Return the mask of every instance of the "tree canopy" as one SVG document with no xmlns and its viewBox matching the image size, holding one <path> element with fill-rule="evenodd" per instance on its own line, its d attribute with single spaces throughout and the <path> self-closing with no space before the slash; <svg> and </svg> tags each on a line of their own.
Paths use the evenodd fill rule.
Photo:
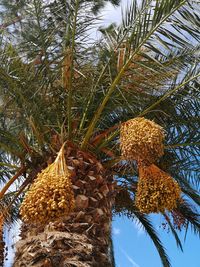
<svg viewBox="0 0 200 267">
<path fill-rule="evenodd" d="M 200 125 L 199 43 L 200 39 L 199 24 L 200 6 L 198 1 L 176 0 L 151 0 L 133 1 L 123 12 L 121 24 L 99 29 L 101 33 L 99 40 L 92 39 L 91 34 L 100 20 L 100 11 L 107 1 L 119 6 L 120 1 L 63 0 L 47 1 L 2 1 L 0 16 L 0 79 L 0 182 L 2 186 L 0 208 L 5 215 L 7 223 L 15 221 L 18 217 L 18 208 L 28 187 L 41 169 L 46 166 L 50 158 L 54 158 L 61 144 L 67 139 L 83 150 L 94 154 L 112 173 L 120 189 L 113 210 L 113 214 L 124 215 L 131 219 L 138 219 L 154 242 L 164 266 L 171 266 L 168 257 L 155 229 L 150 220 L 148 215 L 140 213 L 134 205 L 134 201 L 138 180 L 138 172 L 135 162 L 122 160 L 119 143 L 119 128 L 122 123 L 132 118 L 141 117 L 153 120 L 165 129 L 165 153 L 157 165 L 172 176 L 180 185 L 184 201 L 177 207 L 176 214 L 165 212 L 163 216 L 176 240 L 178 246 L 183 249 L 177 232 L 182 226 L 187 233 L 188 226 L 199 236 L 200 230 L 198 207 L 200 203 L 199 190 L 200 143 L 198 130 Z M 176 223 L 176 216 L 184 221 L 180 225 Z"/>
</svg>

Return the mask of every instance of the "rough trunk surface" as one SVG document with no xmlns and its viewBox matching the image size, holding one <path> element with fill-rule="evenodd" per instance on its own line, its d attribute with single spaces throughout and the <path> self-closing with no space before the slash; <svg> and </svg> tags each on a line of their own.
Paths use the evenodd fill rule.
<svg viewBox="0 0 200 267">
<path fill-rule="evenodd" d="M 66 153 L 67 164 L 69 168 L 73 173 L 72 180 L 76 203 L 76 210 L 68 216 L 63 217 L 56 221 L 48 223 L 47 225 L 23 225 L 21 235 L 22 239 L 16 245 L 16 254 L 14 267 L 26 267 L 30 266 L 45 267 L 96 267 L 111 267 L 109 252 L 109 242 L 111 218 L 111 213 L 114 196 L 114 191 L 115 185 L 112 176 L 106 171 L 98 160 L 93 156 L 87 153 L 80 151 L 72 146 L 68 146 Z"/>
<path fill-rule="evenodd" d="M 5 244 L 3 236 L 3 225 L 4 221 L 2 216 L 0 216 L 0 266 L 3 266 L 4 258 L 4 252 Z"/>
</svg>

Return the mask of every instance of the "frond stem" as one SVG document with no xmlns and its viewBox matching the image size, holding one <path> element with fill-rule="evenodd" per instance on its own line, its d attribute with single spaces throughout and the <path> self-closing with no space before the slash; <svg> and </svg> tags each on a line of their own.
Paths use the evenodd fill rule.
<svg viewBox="0 0 200 267">
<path fill-rule="evenodd" d="M 0 192 L 0 199 L 2 199 L 2 197 L 3 197 L 5 193 L 8 189 L 18 178 L 22 173 L 23 175 L 23 173 L 26 169 L 23 165 L 19 170 L 6 184 Z"/>
<path fill-rule="evenodd" d="M 79 4 L 79 0 L 76 0 L 76 2 L 74 18 L 72 32 L 72 40 L 70 52 L 71 53 L 70 57 L 71 55 L 70 73 L 69 82 L 68 88 L 65 89 L 68 89 L 67 109 L 68 119 L 68 136 L 69 140 L 71 138 L 72 128 L 72 98 L 73 94 L 72 89 L 72 83 L 74 71 L 74 58 L 75 42 L 76 32 L 77 20 Z"/>
<path fill-rule="evenodd" d="M 110 59 L 109 59 L 105 66 L 103 68 L 93 89 L 93 91 L 88 102 L 88 103 L 83 114 L 83 116 L 80 123 L 79 130 L 80 131 L 81 131 L 84 125 L 84 124 L 87 114 L 93 95 L 93 92 L 95 92 L 96 89 L 103 76 L 104 73 L 108 67 L 110 63 Z M 124 40 L 128 33 L 128 30 L 133 26 L 130 26 L 126 32 L 125 32 L 123 36 L 117 45 L 114 50 L 117 51 L 120 46 Z M 133 25 L 144 11 L 147 8 L 145 8 L 140 11 L 142 12 L 138 12 L 138 14 L 133 23 Z"/>
</svg>

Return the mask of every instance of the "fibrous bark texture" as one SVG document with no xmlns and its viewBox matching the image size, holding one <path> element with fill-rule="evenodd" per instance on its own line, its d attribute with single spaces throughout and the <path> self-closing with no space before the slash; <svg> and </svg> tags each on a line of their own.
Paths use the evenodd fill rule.
<svg viewBox="0 0 200 267">
<path fill-rule="evenodd" d="M 111 266 L 109 254 L 109 242 L 111 218 L 111 211 L 114 198 L 114 191 L 115 185 L 112 177 L 103 167 L 100 162 L 91 155 L 81 151 L 71 145 L 66 150 L 65 154 L 68 167 L 72 172 L 72 181 L 76 203 L 76 207 L 74 212 L 55 221 L 50 222 L 46 225 L 32 224 L 23 224 L 21 234 L 22 239 L 16 244 L 16 254 L 14 267 L 26 267 L 30 266 L 41 267 L 59 267 L 107 267 Z"/>
<path fill-rule="evenodd" d="M 0 215 L 0 266 L 3 266 L 4 258 L 4 253 L 5 243 L 3 237 L 3 227 L 4 221 L 3 216 Z"/>
</svg>

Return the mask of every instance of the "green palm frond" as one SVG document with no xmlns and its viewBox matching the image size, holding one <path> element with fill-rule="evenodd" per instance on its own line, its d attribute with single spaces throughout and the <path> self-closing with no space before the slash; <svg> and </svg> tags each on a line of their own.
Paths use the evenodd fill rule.
<svg viewBox="0 0 200 267">
<path fill-rule="evenodd" d="M 106 106 L 108 101 L 109 101 L 117 87 L 120 83 L 123 78 L 126 71 L 129 68 L 132 61 L 142 50 L 144 45 L 149 42 L 151 43 L 152 41 L 151 39 L 163 23 L 167 22 L 171 15 L 181 8 L 187 1 L 176 1 L 178 2 L 171 1 L 168 5 L 172 5 L 172 9 L 168 10 L 169 9 L 163 9 L 163 3 L 157 2 L 156 10 L 154 15 L 158 14 L 159 20 L 156 20 L 155 24 L 151 25 L 149 30 L 143 37 L 140 30 L 139 33 L 136 31 L 139 37 L 138 45 L 134 45 L 132 49 L 128 49 L 132 45 L 129 39 L 127 39 L 127 45 L 128 47 L 125 52 L 124 59 L 124 63 L 122 67 L 118 73 L 111 80 L 110 85 L 104 98 L 99 106 L 99 108 L 94 115 L 88 128 L 83 146 L 85 146 L 91 136 L 94 129 Z M 183 86 L 191 81 L 196 79 L 200 74 L 195 75 L 178 84 L 172 91 L 168 92 L 162 97 L 160 99 L 158 103 L 168 96 L 176 91 Z M 147 109 L 142 111 L 141 114 L 145 114 L 150 110 L 158 104 L 153 104 Z M 154 62 L 159 67 L 163 63 L 155 59 Z M 158 49 L 156 51 L 156 55 L 163 54 L 162 50 Z M 148 69 L 155 71 L 155 66 L 153 67 L 148 65 Z M 130 28 L 132 31 L 138 28 L 134 25 L 135 27 Z M 113 52 L 116 48 L 116 45 L 114 45 Z M 109 69 L 109 64 L 106 64 L 107 68 Z M 137 40 L 136 36 L 134 36 L 134 40 Z M 112 34 L 110 40 L 112 40 L 113 38 Z M 150 49 L 152 52 L 152 46 Z M 107 31 L 107 36 L 109 33 Z M 128 53 L 128 55 L 125 54 Z M 166 67 L 165 70 L 166 72 Z"/>
<path fill-rule="evenodd" d="M 192 206 L 188 201 L 184 200 L 184 202 L 179 205 L 178 209 L 187 221 L 188 225 L 195 234 L 200 235 L 200 228 L 199 211 L 199 207 Z M 187 232 L 186 233 L 187 235 Z"/>
<path fill-rule="evenodd" d="M 126 216 L 130 219 L 133 220 L 137 219 L 140 224 L 141 224 L 143 228 L 149 236 L 153 242 L 159 254 L 161 260 L 164 267 L 169 267 L 171 266 L 170 261 L 168 257 L 164 247 L 153 225 L 150 220 L 150 218 L 146 215 L 139 213 L 135 207 L 133 205 L 130 209 L 130 206 L 128 211 L 127 209 L 126 211 L 121 213 L 121 214 Z"/>
<path fill-rule="evenodd" d="M 172 234 L 173 235 L 175 240 L 176 240 L 177 247 L 181 249 L 182 253 L 183 251 L 183 247 L 180 239 L 175 228 L 170 220 L 166 215 L 164 215 L 165 219 L 166 219 Z"/>
<path fill-rule="evenodd" d="M 171 266 L 170 262 L 163 246 L 159 238 L 157 233 L 152 224 L 148 218 L 149 217 L 140 214 L 136 212 L 135 211 L 135 215 L 143 226 L 145 230 L 148 234 L 153 242 L 160 256 L 162 263 L 164 267 L 168 267 Z"/>
</svg>

